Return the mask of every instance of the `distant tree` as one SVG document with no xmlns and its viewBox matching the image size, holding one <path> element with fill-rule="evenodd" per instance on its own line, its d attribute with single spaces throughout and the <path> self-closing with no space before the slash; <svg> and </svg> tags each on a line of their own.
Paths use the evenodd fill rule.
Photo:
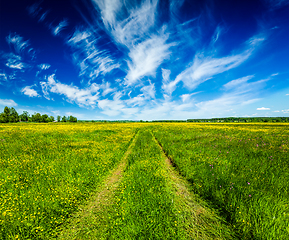
<svg viewBox="0 0 289 240">
<path fill-rule="evenodd" d="M 26 121 L 27 122 L 29 118 L 29 114 L 28 111 L 23 111 L 23 113 L 18 117 L 22 120 L 20 121 Z"/>
<path fill-rule="evenodd" d="M 63 116 L 61 120 L 62 122 L 66 122 L 67 120 L 66 116 Z"/>
<path fill-rule="evenodd" d="M 7 106 L 5 106 L 3 114 L 4 120 L 5 123 L 9 122 L 10 110 Z"/>
<path fill-rule="evenodd" d="M 40 113 L 34 113 L 34 115 L 32 115 L 32 122 L 42 122 L 42 117 Z"/>
<path fill-rule="evenodd" d="M 57 118 L 57 122 L 60 122 L 61 118 L 62 117 L 58 115 Z"/>
<path fill-rule="evenodd" d="M 49 123 L 48 115 L 47 114 L 43 114 L 41 117 L 41 122 L 47 123 L 48 121 Z"/>
<path fill-rule="evenodd" d="M 5 115 L 6 114 L 2 113 L 0 115 L 0 123 L 6 123 L 6 120 Z"/>
<path fill-rule="evenodd" d="M 77 122 L 77 118 L 71 115 L 70 115 L 67 120 L 69 122 Z"/>
<path fill-rule="evenodd" d="M 50 117 L 50 122 L 54 122 L 55 120 L 54 116 L 50 116 L 49 119 Z"/>
<path fill-rule="evenodd" d="M 19 116 L 16 110 L 12 107 L 11 109 L 10 107 L 10 111 L 9 122 L 14 123 L 18 122 L 19 120 Z"/>
</svg>

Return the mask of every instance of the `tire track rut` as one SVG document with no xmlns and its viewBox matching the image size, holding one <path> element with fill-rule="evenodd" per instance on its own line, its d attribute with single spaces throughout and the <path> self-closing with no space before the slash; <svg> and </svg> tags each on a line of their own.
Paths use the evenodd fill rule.
<svg viewBox="0 0 289 240">
<path fill-rule="evenodd" d="M 97 193 L 88 200 L 85 205 L 83 205 L 79 212 L 76 213 L 71 217 L 70 222 L 63 230 L 59 235 L 57 239 L 75 239 L 79 233 L 83 231 L 90 223 L 90 222 L 94 222 L 94 213 L 100 211 L 102 207 L 110 205 L 114 201 L 111 201 L 115 191 L 117 188 L 122 177 L 124 170 L 126 166 L 126 161 L 129 154 L 130 154 L 138 136 L 138 132 L 136 132 L 122 159 L 117 167 L 111 171 L 111 172 L 101 185 L 101 186 Z"/>
</svg>

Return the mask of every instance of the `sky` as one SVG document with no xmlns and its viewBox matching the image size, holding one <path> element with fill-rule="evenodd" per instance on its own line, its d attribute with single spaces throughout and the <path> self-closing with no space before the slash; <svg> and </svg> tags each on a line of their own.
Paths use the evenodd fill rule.
<svg viewBox="0 0 289 240">
<path fill-rule="evenodd" d="M 289 116 L 289 0 L 163 0 L 60 0 L 42 0 L 38 1 L 24 0 L 0 0 L 0 113 L 5 106 L 14 107 L 20 114 L 26 110 L 31 114 L 37 112 L 54 116 L 72 115 L 82 120 L 150 120 L 208 118 L 220 117 Z"/>
</svg>

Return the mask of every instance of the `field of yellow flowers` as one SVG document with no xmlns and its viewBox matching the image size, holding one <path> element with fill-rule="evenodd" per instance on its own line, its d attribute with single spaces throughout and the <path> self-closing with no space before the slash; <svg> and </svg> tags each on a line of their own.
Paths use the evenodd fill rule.
<svg viewBox="0 0 289 240">
<path fill-rule="evenodd" d="M 127 124 L 24 124 L 0 124 L 0 239 L 50 239 L 57 233 L 58 229 L 72 213 L 76 211 L 80 203 L 84 201 L 96 190 L 103 180 L 120 161 L 136 131 L 136 126 Z"/>
<path fill-rule="evenodd" d="M 17 124 L 0 124 L 0 239 L 51 239 L 57 237 L 74 213 L 105 185 L 105 181 L 115 168 L 125 159 L 126 163 L 123 175 L 110 203 L 102 209 L 97 209 L 91 229 L 84 223 L 84 229 L 76 239 L 87 239 L 88 234 L 92 234 L 91 239 L 268 239 L 289 239 L 289 170 L 289 124 L 279 124 L 195 123 L 53 123 L 49 124 L 17 123 Z M 182 180 L 177 180 L 165 163 L 167 156 Z M 181 181 L 185 181 L 186 185 L 182 186 Z"/>
</svg>

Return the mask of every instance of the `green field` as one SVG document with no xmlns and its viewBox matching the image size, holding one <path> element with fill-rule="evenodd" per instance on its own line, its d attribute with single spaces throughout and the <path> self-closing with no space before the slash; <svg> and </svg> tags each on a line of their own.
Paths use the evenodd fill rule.
<svg viewBox="0 0 289 240">
<path fill-rule="evenodd" d="M 214 124 L 182 123 L 69 123 L 33 124 L 0 124 L 0 239 L 7 239 L 289 239 L 289 216 L 288 175 L 289 124 L 248 124 L 218 123 Z"/>
</svg>

